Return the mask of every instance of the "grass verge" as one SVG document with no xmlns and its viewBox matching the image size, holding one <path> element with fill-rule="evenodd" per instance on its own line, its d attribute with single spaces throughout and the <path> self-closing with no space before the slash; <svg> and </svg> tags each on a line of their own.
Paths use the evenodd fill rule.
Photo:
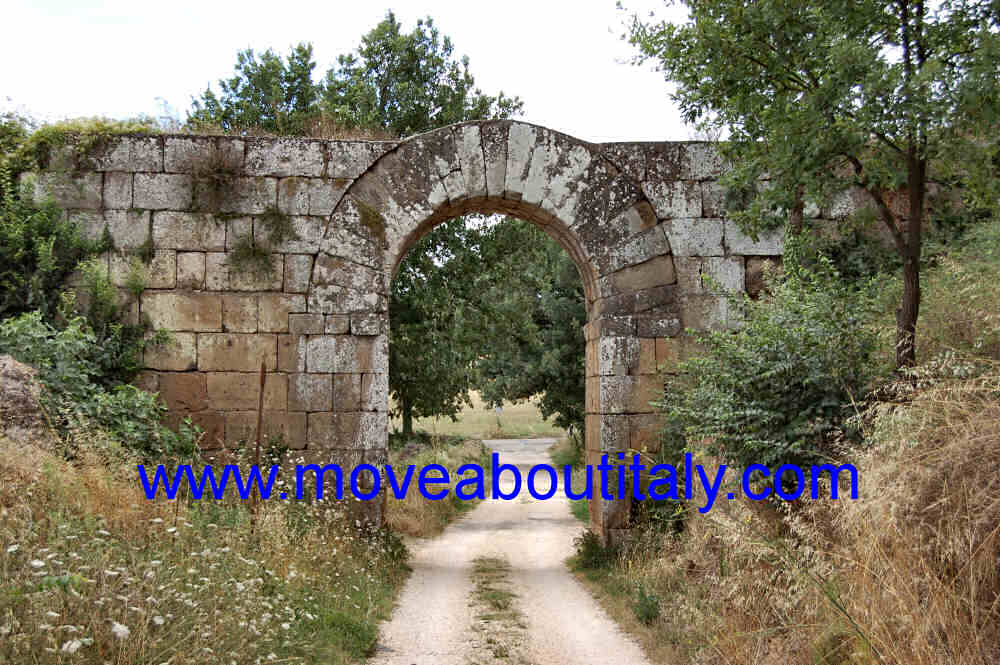
<svg viewBox="0 0 1000 665">
<path fill-rule="evenodd" d="M 474 627 L 479 643 L 477 653 L 484 654 L 482 663 L 494 664 L 505 663 L 526 664 L 523 648 L 526 626 L 517 604 L 517 595 L 511 591 L 509 579 L 510 565 L 505 559 L 496 557 L 479 557 L 473 561 L 472 579 L 474 587 L 470 604 L 475 612 L 476 621 Z"/>
</svg>

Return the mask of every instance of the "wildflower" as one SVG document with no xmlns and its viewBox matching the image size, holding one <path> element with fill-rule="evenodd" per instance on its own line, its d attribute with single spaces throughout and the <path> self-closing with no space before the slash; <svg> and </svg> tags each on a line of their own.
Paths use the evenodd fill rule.
<svg viewBox="0 0 1000 665">
<path fill-rule="evenodd" d="M 15 543 L 6 548 L 6 553 L 10 554 L 16 552 L 19 548 L 19 544 Z"/>
<path fill-rule="evenodd" d="M 117 622 L 113 621 L 112 630 L 113 635 L 119 640 L 123 640 L 129 637 L 130 633 L 130 629 L 126 626 Z"/>
<path fill-rule="evenodd" d="M 37 569 L 45 566 L 45 562 L 41 560 L 35 559 L 30 562 L 30 566 Z"/>
<path fill-rule="evenodd" d="M 57 618 L 61 615 L 60 614 L 51 610 L 46 612 L 46 616 L 50 617 L 51 618 Z"/>
<path fill-rule="evenodd" d="M 161 626 L 165 624 L 165 620 L 162 616 L 156 615 L 152 618 L 153 623 L 158 626 Z"/>
</svg>

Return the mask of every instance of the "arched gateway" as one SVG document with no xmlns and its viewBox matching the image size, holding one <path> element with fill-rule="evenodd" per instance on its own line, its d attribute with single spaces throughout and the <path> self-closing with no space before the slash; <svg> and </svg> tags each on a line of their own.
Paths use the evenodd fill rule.
<svg viewBox="0 0 1000 665">
<path fill-rule="evenodd" d="M 39 178 L 39 193 L 50 193 L 94 234 L 108 228 L 120 251 L 153 244 L 147 287 L 136 303 L 136 314 L 173 333 L 173 345 L 147 353 L 143 386 L 161 393 L 175 418 L 190 416 L 207 430 L 207 445 L 249 438 L 256 405 L 255 369 L 266 362 L 265 423 L 270 432 L 283 434 L 287 443 L 341 464 L 384 463 L 387 445 L 389 297 L 391 277 L 410 246 L 435 224 L 465 213 L 505 213 L 539 224 L 563 246 L 578 266 L 588 300 L 586 430 L 587 463 L 597 465 L 603 453 L 655 448 L 657 425 L 650 402 L 662 387 L 656 370 L 679 359 L 682 329 L 731 326 L 725 299 L 708 288 L 702 278 L 709 274 L 723 287 L 742 290 L 765 258 L 782 254 L 779 236 L 752 241 L 722 217 L 721 163 L 711 145 L 702 143 L 587 143 L 544 128 L 514 121 L 487 121 L 450 126 L 397 142 L 178 136 L 122 137 L 64 171 L 51 168 Z M 628 502 L 591 502 L 591 525 L 607 539 L 628 524 Z M 242 270 L 233 255 L 251 238 L 270 255 L 271 271 Z M 124 282 L 129 260 L 117 253 L 107 258 L 112 277 Z M 270 241 L 276 219 L 290 223 L 298 238 Z"/>
</svg>

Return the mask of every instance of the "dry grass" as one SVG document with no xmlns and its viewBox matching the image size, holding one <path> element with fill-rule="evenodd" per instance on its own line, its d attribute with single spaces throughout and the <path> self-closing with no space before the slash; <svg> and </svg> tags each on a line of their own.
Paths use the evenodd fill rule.
<svg viewBox="0 0 1000 665">
<path fill-rule="evenodd" d="M 416 468 L 410 490 L 403 499 L 397 499 L 390 493 L 387 498 L 386 519 L 389 526 L 394 532 L 416 537 L 428 537 L 438 534 L 457 516 L 474 506 L 475 502 L 456 498 L 452 491 L 444 500 L 431 500 L 423 497 L 417 490 L 416 478 L 421 468 L 429 464 L 439 464 L 448 469 L 453 481 L 451 487 L 455 485 L 455 471 L 464 464 L 473 463 L 489 468 L 489 452 L 479 440 L 452 441 L 444 440 L 433 440 L 429 446 L 422 448 L 408 448 L 390 453 L 390 462 L 400 477 L 405 471 L 405 466 L 413 464 Z M 436 489 L 444 489 L 443 485 Z"/>
<path fill-rule="evenodd" d="M 136 481 L 135 466 L 108 467 L 102 462 L 88 458 L 74 464 L 32 447 L 16 446 L 0 436 L 0 662 L 19 663 L 339 663 L 358 662 L 371 652 L 377 635 L 377 622 L 388 615 L 395 592 L 405 577 L 404 550 L 390 540 L 356 529 L 343 505 L 289 501 L 262 503 L 256 533 L 251 536 L 248 510 L 238 502 L 147 500 Z"/>
<path fill-rule="evenodd" d="M 479 394 L 473 390 L 472 395 L 473 406 L 464 408 L 454 422 L 448 417 L 414 419 L 414 429 L 426 431 L 434 435 L 458 436 L 473 439 L 507 438 L 566 437 L 566 432 L 549 421 L 543 419 L 535 399 L 515 404 L 504 402 L 502 414 L 498 416 L 494 409 L 484 404 Z M 395 418 L 390 424 L 391 428 L 401 429 L 401 420 Z"/>
</svg>

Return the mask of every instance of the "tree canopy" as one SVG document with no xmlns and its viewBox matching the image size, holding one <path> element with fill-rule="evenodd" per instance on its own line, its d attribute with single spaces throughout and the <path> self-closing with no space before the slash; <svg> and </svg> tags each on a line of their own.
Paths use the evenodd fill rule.
<svg viewBox="0 0 1000 665">
<path fill-rule="evenodd" d="M 810 204 L 824 204 L 853 187 L 865 192 L 903 263 L 904 295 L 897 313 L 897 365 L 912 364 L 920 297 L 919 268 L 930 184 L 956 185 L 956 174 L 967 177 L 970 165 L 991 163 L 989 158 L 972 159 L 973 154 L 996 153 L 996 141 L 982 139 L 993 134 L 1000 118 L 998 16 L 995 4 L 982 0 L 948 0 L 930 5 L 920 0 L 835 0 L 818 4 L 783 0 L 688 0 L 689 20 L 681 26 L 632 16 L 627 35 L 639 51 L 638 61 L 652 59 L 677 87 L 674 96 L 687 120 L 729 130 L 722 150 L 733 168 L 726 179 L 733 193 L 730 215 L 750 232 L 786 222 L 796 231 L 803 230 Z M 971 159 L 956 169 L 956 157 L 967 154 Z"/>
</svg>

